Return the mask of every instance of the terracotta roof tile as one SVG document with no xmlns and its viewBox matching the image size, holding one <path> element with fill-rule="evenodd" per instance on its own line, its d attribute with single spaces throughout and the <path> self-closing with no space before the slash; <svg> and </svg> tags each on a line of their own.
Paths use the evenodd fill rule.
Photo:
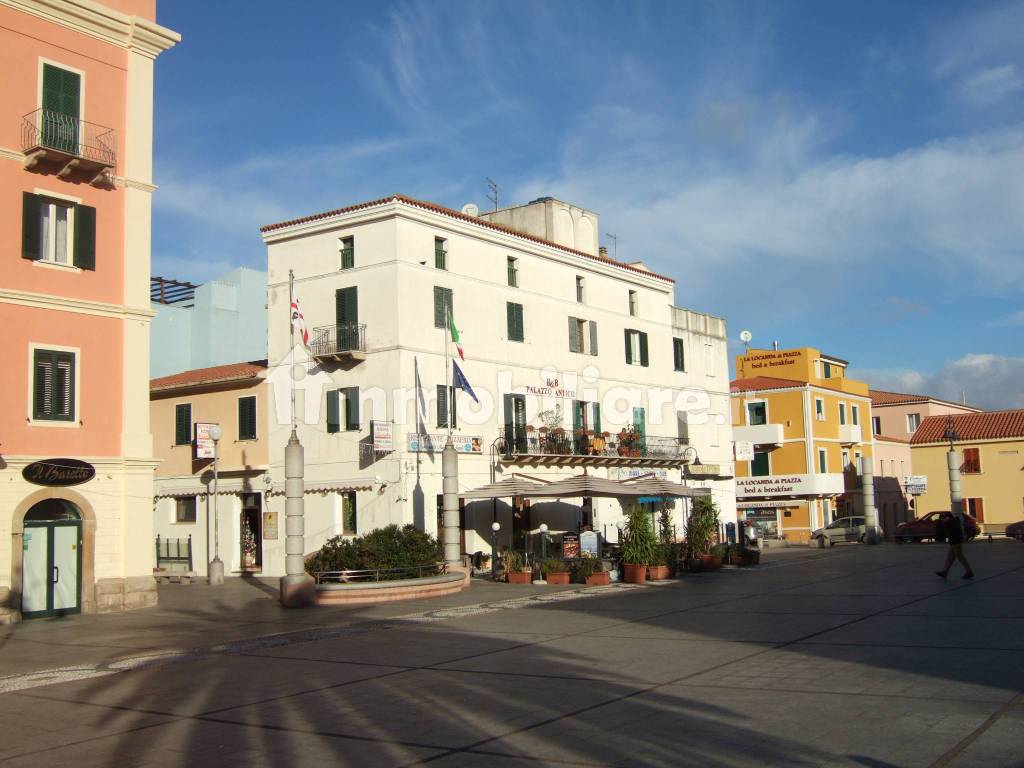
<svg viewBox="0 0 1024 768">
<path fill-rule="evenodd" d="M 1010 438 L 1024 438 L 1024 409 L 961 414 L 952 415 L 954 428 L 957 434 L 957 442 Z M 945 434 L 948 416 L 944 415 L 926 417 L 910 440 L 912 445 L 946 442 Z"/>
<path fill-rule="evenodd" d="M 933 402 L 942 403 L 976 411 L 979 410 L 972 406 L 945 400 L 926 395 L 891 392 L 887 391 L 871 389 L 869 392 L 872 401 L 872 405 L 878 406 L 898 405 Z"/>
<path fill-rule="evenodd" d="M 743 379 L 733 380 L 730 384 L 730 392 L 742 392 L 801 387 L 806 386 L 806 382 L 795 380 L 760 376 Z"/>
<path fill-rule="evenodd" d="M 267 370 L 266 360 L 230 364 L 190 370 L 150 380 L 150 392 L 167 390 L 176 388 L 234 381 L 240 381 L 257 378 Z"/>
<path fill-rule="evenodd" d="M 320 220 L 342 214 L 379 206 L 397 201 L 504 233 L 509 234 L 595 261 L 609 264 L 642 275 L 656 278 L 668 282 L 675 283 L 674 279 L 612 259 L 606 256 L 595 255 L 515 230 L 515 229 L 460 212 L 434 203 L 423 201 L 400 194 L 396 194 L 391 196 L 294 219 L 262 226 L 259 231 L 266 233 L 298 224 Z"/>
<path fill-rule="evenodd" d="M 887 442 L 891 442 L 903 444 L 910 444 L 911 441 L 909 439 L 900 437 L 893 436 L 879 435 L 875 435 L 874 440 L 878 441 Z"/>
</svg>

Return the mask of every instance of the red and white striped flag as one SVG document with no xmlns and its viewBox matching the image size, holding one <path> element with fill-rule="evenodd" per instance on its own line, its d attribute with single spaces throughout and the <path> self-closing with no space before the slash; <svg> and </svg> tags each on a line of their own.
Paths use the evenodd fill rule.
<svg viewBox="0 0 1024 768">
<path fill-rule="evenodd" d="M 304 347 L 308 348 L 309 344 L 309 335 L 305 324 L 304 317 L 299 307 L 298 299 L 293 293 L 291 297 L 291 302 L 290 306 L 291 314 L 291 322 L 301 339 Z"/>
</svg>

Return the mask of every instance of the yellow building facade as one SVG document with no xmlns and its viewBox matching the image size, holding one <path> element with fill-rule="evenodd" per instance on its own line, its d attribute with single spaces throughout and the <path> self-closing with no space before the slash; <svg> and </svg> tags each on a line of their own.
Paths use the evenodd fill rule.
<svg viewBox="0 0 1024 768">
<path fill-rule="evenodd" d="M 807 541 L 812 531 L 841 516 L 862 514 L 863 502 L 858 469 L 860 459 L 873 460 L 871 426 L 871 402 L 867 384 L 846 377 L 848 362 L 806 347 L 786 350 L 751 350 L 736 358 L 736 378 L 731 385 L 731 406 L 736 454 L 736 489 L 739 518 L 758 527 L 762 537 Z"/>
<path fill-rule="evenodd" d="M 950 492 L 948 482 L 947 454 L 950 448 L 947 431 L 951 426 L 956 435 L 953 445 L 961 475 L 961 491 L 965 512 L 975 517 L 984 533 L 1002 534 L 1007 524 L 1024 520 L 1024 409 L 927 417 L 916 432 L 911 443 L 914 473 L 928 477 L 927 491 L 916 498 L 916 512 L 918 516 L 934 511 L 950 509 Z"/>
</svg>

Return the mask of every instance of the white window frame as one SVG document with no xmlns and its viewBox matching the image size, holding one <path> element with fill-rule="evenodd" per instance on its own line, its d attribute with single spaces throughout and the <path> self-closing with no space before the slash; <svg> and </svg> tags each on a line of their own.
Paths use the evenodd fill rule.
<svg viewBox="0 0 1024 768">
<path fill-rule="evenodd" d="M 172 496 L 171 518 L 170 523 L 177 526 L 194 525 L 198 525 L 200 519 L 199 510 L 198 495 Z M 190 498 L 194 501 L 195 520 L 191 521 L 186 521 L 178 520 L 178 500 Z"/>
<path fill-rule="evenodd" d="M 746 424 L 748 426 L 755 426 L 750 423 L 750 405 L 764 404 L 765 420 L 765 425 L 770 424 L 768 400 L 764 399 L 753 399 L 744 401 L 744 408 Z"/>
<path fill-rule="evenodd" d="M 847 449 L 842 449 L 841 455 L 842 457 L 841 463 L 844 471 L 848 469 L 851 465 L 850 460 L 850 451 Z"/>
<path fill-rule="evenodd" d="M 47 268 L 54 268 L 76 272 L 82 272 L 81 268 L 74 264 L 75 247 L 75 230 L 77 207 L 83 204 L 81 198 L 37 187 L 32 192 L 39 197 L 43 198 L 40 202 L 41 208 L 45 205 L 50 207 L 50 218 L 49 231 L 46 237 L 47 248 L 45 254 L 42 250 L 43 246 L 42 238 L 40 238 L 40 258 L 33 261 L 33 264 Z M 57 261 L 54 257 L 56 239 L 55 234 L 56 223 L 55 211 L 56 207 L 68 207 L 68 213 L 66 243 L 66 262 Z M 42 227 L 42 215 L 36 222 L 37 227 Z"/>
<path fill-rule="evenodd" d="M 27 422 L 33 426 L 57 428 L 72 428 L 76 429 L 81 427 L 81 403 L 80 399 L 82 370 L 82 356 L 80 348 L 33 342 L 29 342 L 28 347 L 27 372 Z M 74 412 L 71 420 L 56 420 L 34 419 L 34 412 L 35 353 L 37 349 L 47 351 L 66 352 L 74 355 Z"/>
<path fill-rule="evenodd" d="M 586 304 L 586 283 L 585 276 L 580 275 L 576 275 L 575 280 L 576 302 Z"/>
<path fill-rule="evenodd" d="M 847 423 L 846 402 L 838 402 L 838 422 L 840 426 L 846 425 Z"/>
<path fill-rule="evenodd" d="M 881 435 L 881 418 L 878 416 L 872 416 L 871 419 L 872 434 L 876 436 Z"/>
<path fill-rule="evenodd" d="M 826 421 L 825 404 L 824 399 L 820 397 L 815 397 L 815 417 L 817 421 Z"/>
<path fill-rule="evenodd" d="M 827 449 L 820 447 L 817 449 L 818 455 L 818 472 L 825 475 L 828 471 L 828 462 Z"/>
<path fill-rule="evenodd" d="M 629 288 L 628 299 L 629 315 L 632 317 L 639 317 L 639 295 L 638 291 Z"/>
<path fill-rule="evenodd" d="M 921 422 L 921 418 L 920 413 L 915 412 L 906 414 L 907 430 L 908 434 L 913 434 L 919 427 Z M 911 422 L 912 418 L 916 418 L 916 424 L 911 428 Z"/>
<path fill-rule="evenodd" d="M 852 425 L 856 426 L 860 426 L 859 411 L 859 406 L 856 404 L 851 404 L 850 410 L 851 412 L 851 421 Z"/>
<path fill-rule="evenodd" d="M 641 366 L 641 357 L 640 330 L 630 329 L 631 365 L 637 366 Z"/>
</svg>

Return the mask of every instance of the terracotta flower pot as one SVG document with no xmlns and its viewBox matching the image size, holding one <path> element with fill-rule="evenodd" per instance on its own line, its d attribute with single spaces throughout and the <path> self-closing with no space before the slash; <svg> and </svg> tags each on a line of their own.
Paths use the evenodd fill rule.
<svg viewBox="0 0 1024 768">
<path fill-rule="evenodd" d="M 665 580 L 670 578 L 670 568 L 666 565 L 653 565 L 649 567 L 649 578 L 652 580 Z"/>
<path fill-rule="evenodd" d="M 596 572 L 593 574 L 586 577 L 586 584 L 589 586 L 606 586 L 610 584 L 610 574 L 607 572 Z"/>
<path fill-rule="evenodd" d="M 710 554 L 700 556 L 702 563 L 702 570 L 707 571 L 718 570 L 722 564 L 721 558 Z"/>
<path fill-rule="evenodd" d="M 647 566 L 634 564 L 623 563 L 624 579 L 627 583 L 640 584 L 645 582 L 646 576 Z"/>
<path fill-rule="evenodd" d="M 530 584 L 532 581 L 532 572 L 528 571 L 514 571 L 507 573 L 508 583 L 513 584 Z"/>
<path fill-rule="evenodd" d="M 567 572 L 553 572 L 546 574 L 545 579 L 548 584 L 563 585 L 569 584 L 570 580 L 570 574 Z"/>
</svg>

